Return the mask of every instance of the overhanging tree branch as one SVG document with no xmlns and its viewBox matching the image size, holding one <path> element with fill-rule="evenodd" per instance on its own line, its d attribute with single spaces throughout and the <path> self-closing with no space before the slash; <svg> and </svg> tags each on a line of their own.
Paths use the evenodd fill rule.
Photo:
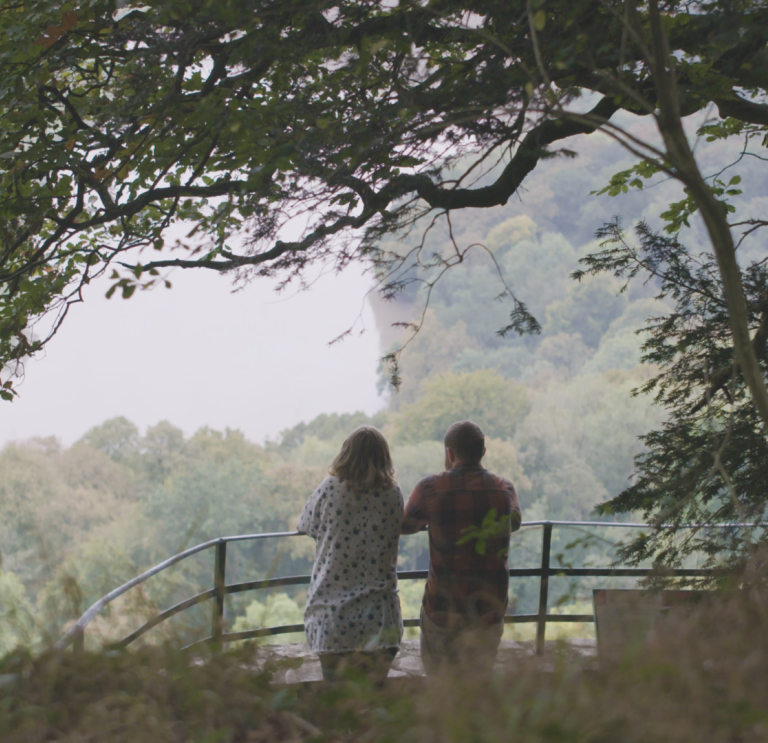
<svg viewBox="0 0 768 743">
<path fill-rule="evenodd" d="M 200 268 L 221 271 L 299 274 L 312 260 L 361 261 L 386 272 L 384 262 L 400 258 L 377 251 L 377 242 L 389 231 L 409 228 L 421 213 L 505 205 L 558 141 L 610 127 L 615 112 L 650 113 L 658 102 L 648 61 L 646 4 L 619 0 L 549 1 L 532 16 L 529 0 L 481 4 L 445 0 L 425 6 L 408 1 L 395 6 L 340 0 L 331 14 L 310 0 L 281 4 L 266 0 L 228 8 L 193 0 L 188 14 L 178 19 L 166 3 L 113 22 L 100 4 L 81 7 L 75 26 L 44 49 L 35 45 L 47 6 L 54 26 L 62 11 L 50 0 L 42 0 L 34 24 L 23 13 L 0 18 L 2 60 L 15 60 L 16 49 L 40 48 L 39 56 L 1 64 L 6 79 L 0 93 L 0 212 L 2 227 L 0 289 L 17 304 L 5 311 L 15 326 L 30 322 L 55 304 L 65 282 L 83 276 L 83 259 L 116 263 L 130 246 L 162 245 L 162 232 L 175 217 L 189 221 L 206 244 L 181 257 L 161 255 L 146 266 Z M 723 24 L 723 1 L 712 7 L 692 14 L 685 2 L 665 4 L 667 32 L 686 74 L 678 80 L 679 118 L 714 102 L 723 116 L 765 127 L 767 107 L 745 97 L 761 86 L 768 9 L 753 8 Z M 490 184 L 477 187 L 445 177 L 461 157 L 481 162 L 489 152 L 509 151 L 509 160 Z M 281 220 L 296 214 L 312 215 L 307 234 L 292 242 L 277 240 Z M 580 89 L 596 90 L 601 98 L 586 115 L 567 112 Z M 11 336 L 0 329 L 0 359 L 11 353 Z M 232 250 L 231 236 L 248 233 L 248 248 Z M 636 32 L 630 35 L 625 13 L 637 6 Z M 138 284 L 144 266 L 131 266 L 136 271 L 119 280 Z M 650 153 L 628 139 L 629 151 L 647 159 Z M 36 293 L 23 294 L 33 280 Z"/>
</svg>

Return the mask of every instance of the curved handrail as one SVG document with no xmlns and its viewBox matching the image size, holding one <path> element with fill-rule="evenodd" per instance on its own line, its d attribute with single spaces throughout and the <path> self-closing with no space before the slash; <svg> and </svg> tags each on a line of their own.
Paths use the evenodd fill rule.
<svg viewBox="0 0 768 743">
<path fill-rule="evenodd" d="M 182 611 L 217 595 L 217 589 L 213 588 L 182 601 L 158 614 L 132 633 L 116 643 L 112 644 L 112 647 L 119 648 L 126 646 L 166 619 Z M 258 589 L 295 585 L 307 585 L 310 581 L 310 576 L 292 576 L 282 578 L 258 580 L 224 586 L 224 593 L 229 594 Z M 280 634 L 280 632 L 273 632 L 270 634 Z"/>
<path fill-rule="evenodd" d="M 182 560 L 212 547 L 233 542 L 300 536 L 301 532 L 291 531 L 227 536 L 216 538 L 187 549 L 158 564 L 118 587 L 93 603 L 54 645 L 55 650 L 63 650 L 71 644 L 82 647 L 83 635 L 86 627 L 103 608 L 127 591 Z M 215 596 L 262 588 L 308 584 L 311 576 L 294 576 L 283 578 L 251 581 L 207 590 L 181 602 L 160 613 L 112 647 L 123 647 L 171 616 Z M 681 528 L 723 528 L 766 527 L 768 523 L 741 524 L 743 523 L 663 525 L 627 522 L 539 520 L 521 523 L 521 528 L 542 527 L 550 529 L 554 526 L 567 527 Z M 652 571 L 644 568 L 551 568 L 547 565 L 547 573 L 569 576 L 646 576 Z M 268 628 L 237 633 L 223 633 L 219 639 L 224 642 L 249 637 L 259 637 L 289 631 L 298 631 L 292 626 Z M 510 568 L 510 576 L 542 576 L 546 570 L 542 568 Z M 694 569 L 681 569 L 674 572 L 682 576 L 698 576 L 707 574 L 712 571 Z M 402 579 L 425 577 L 427 571 L 402 571 L 397 574 Z M 551 621 L 566 621 L 559 618 L 565 615 L 551 615 Z M 509 619 L 515 623 L 519 619 Z M 569 621 L 580 621 L 575 618 Z"/>
<path fill-rule="evenodd" d="M 103 608 L 124 593 L 174 564 L 193 555 L 219 544 L 240 541 L 281 537 L 291 537 L 301 535 L 297 530 L 293 532 L 281 532 L 223 537 L 216 538 L 187 549 L 158 564 L 118 587 L 93 603 L 77 621 L 54 645 L 54 649 L 60 650 L 64 649 L 81 637 L 86 627 Z"/>
</svg>

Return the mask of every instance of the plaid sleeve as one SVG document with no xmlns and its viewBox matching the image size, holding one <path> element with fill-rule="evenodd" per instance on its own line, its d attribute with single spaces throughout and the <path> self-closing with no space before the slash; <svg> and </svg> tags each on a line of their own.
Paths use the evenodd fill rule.
<svg viewBox="0 0 768 743">
<path fill-rule="evenodd" d="M 429 520 L 426 508 L 426 496 L 423 481 L 420 481 L 415 487 L 411 494 L 405 507 L 403 521 L 401 531 L 402 534 L 412 534 L 417 532 L 427 525 Z"/>
<path fill-rule="evenodd" d="M 511 532 L 515 532 L 520 528 L 522 521 L 522 513 L 517 492 L 515 487 L 511 482 L 507 482 L 510 502 L 510 522 Z"/>
</svg>

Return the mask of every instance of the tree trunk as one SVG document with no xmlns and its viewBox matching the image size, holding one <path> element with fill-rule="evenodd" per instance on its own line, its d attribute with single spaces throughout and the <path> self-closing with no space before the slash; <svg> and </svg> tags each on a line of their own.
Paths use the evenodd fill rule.
<svg viewBox="0 0 768 743">
<path fill-rule="evenodd" d="M 716 258 L 722 281 L 723 292 L 729 316 L 736 359 L 758 413 L 768 429 L 768 391 L 750 335 L 747 308 L 733 239 L 723 206 L 714 196 L 702 177 L 682 126 L 676 82 L 656 0 L 649 2 L 650 18 L 651 46 L 653 58 L 651 62 L 657 91 L 657 123 L 665 145 L 670 164 L 675 168 L 677 177 L 684 183 L 702 215 Z"/>
</svg>

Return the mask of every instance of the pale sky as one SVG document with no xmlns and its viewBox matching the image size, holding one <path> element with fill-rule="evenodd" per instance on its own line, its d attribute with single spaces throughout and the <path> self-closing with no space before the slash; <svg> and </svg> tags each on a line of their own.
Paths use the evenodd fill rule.
<svg viewBox="0 0 768 743">
<path fill-rule="evenodd" d="M 324 412 L 374 412 L 384 406 L 375 389 L 380 344 L 373 317 L 366 305 L 362 322 L 367 331 L 360 336 L 361 323 L 351 337 L 329 348 L 327 343 L 348 328 L 360 313 L 370 281 L 353 268 L 341 276 L 325 275 L 306 293 L 275 295 L 270 284 L 259 280 L 233 295 L 230 280 L 203 270 L 175 271 L 170 277 L 174 288 L 135 293 L 130 300 L 103 297 L 110 282 L 103 280 L 90 287 L 84 303 L 73 307 L 59 334 L 48 345 L 46 355 L 27 364 L 26 380 L 19 388 L 20 396 L 12 403 L 0 402 L 0 444 L 36 436 L 55 436 L 68 446 L 92 427 L 114 416 L 125 415 L 142 429 L 166 419 L 190 434 L 202 426 L 239 429 L 254 442 L 276 437 L 281 430 Z"/>
</svg>

